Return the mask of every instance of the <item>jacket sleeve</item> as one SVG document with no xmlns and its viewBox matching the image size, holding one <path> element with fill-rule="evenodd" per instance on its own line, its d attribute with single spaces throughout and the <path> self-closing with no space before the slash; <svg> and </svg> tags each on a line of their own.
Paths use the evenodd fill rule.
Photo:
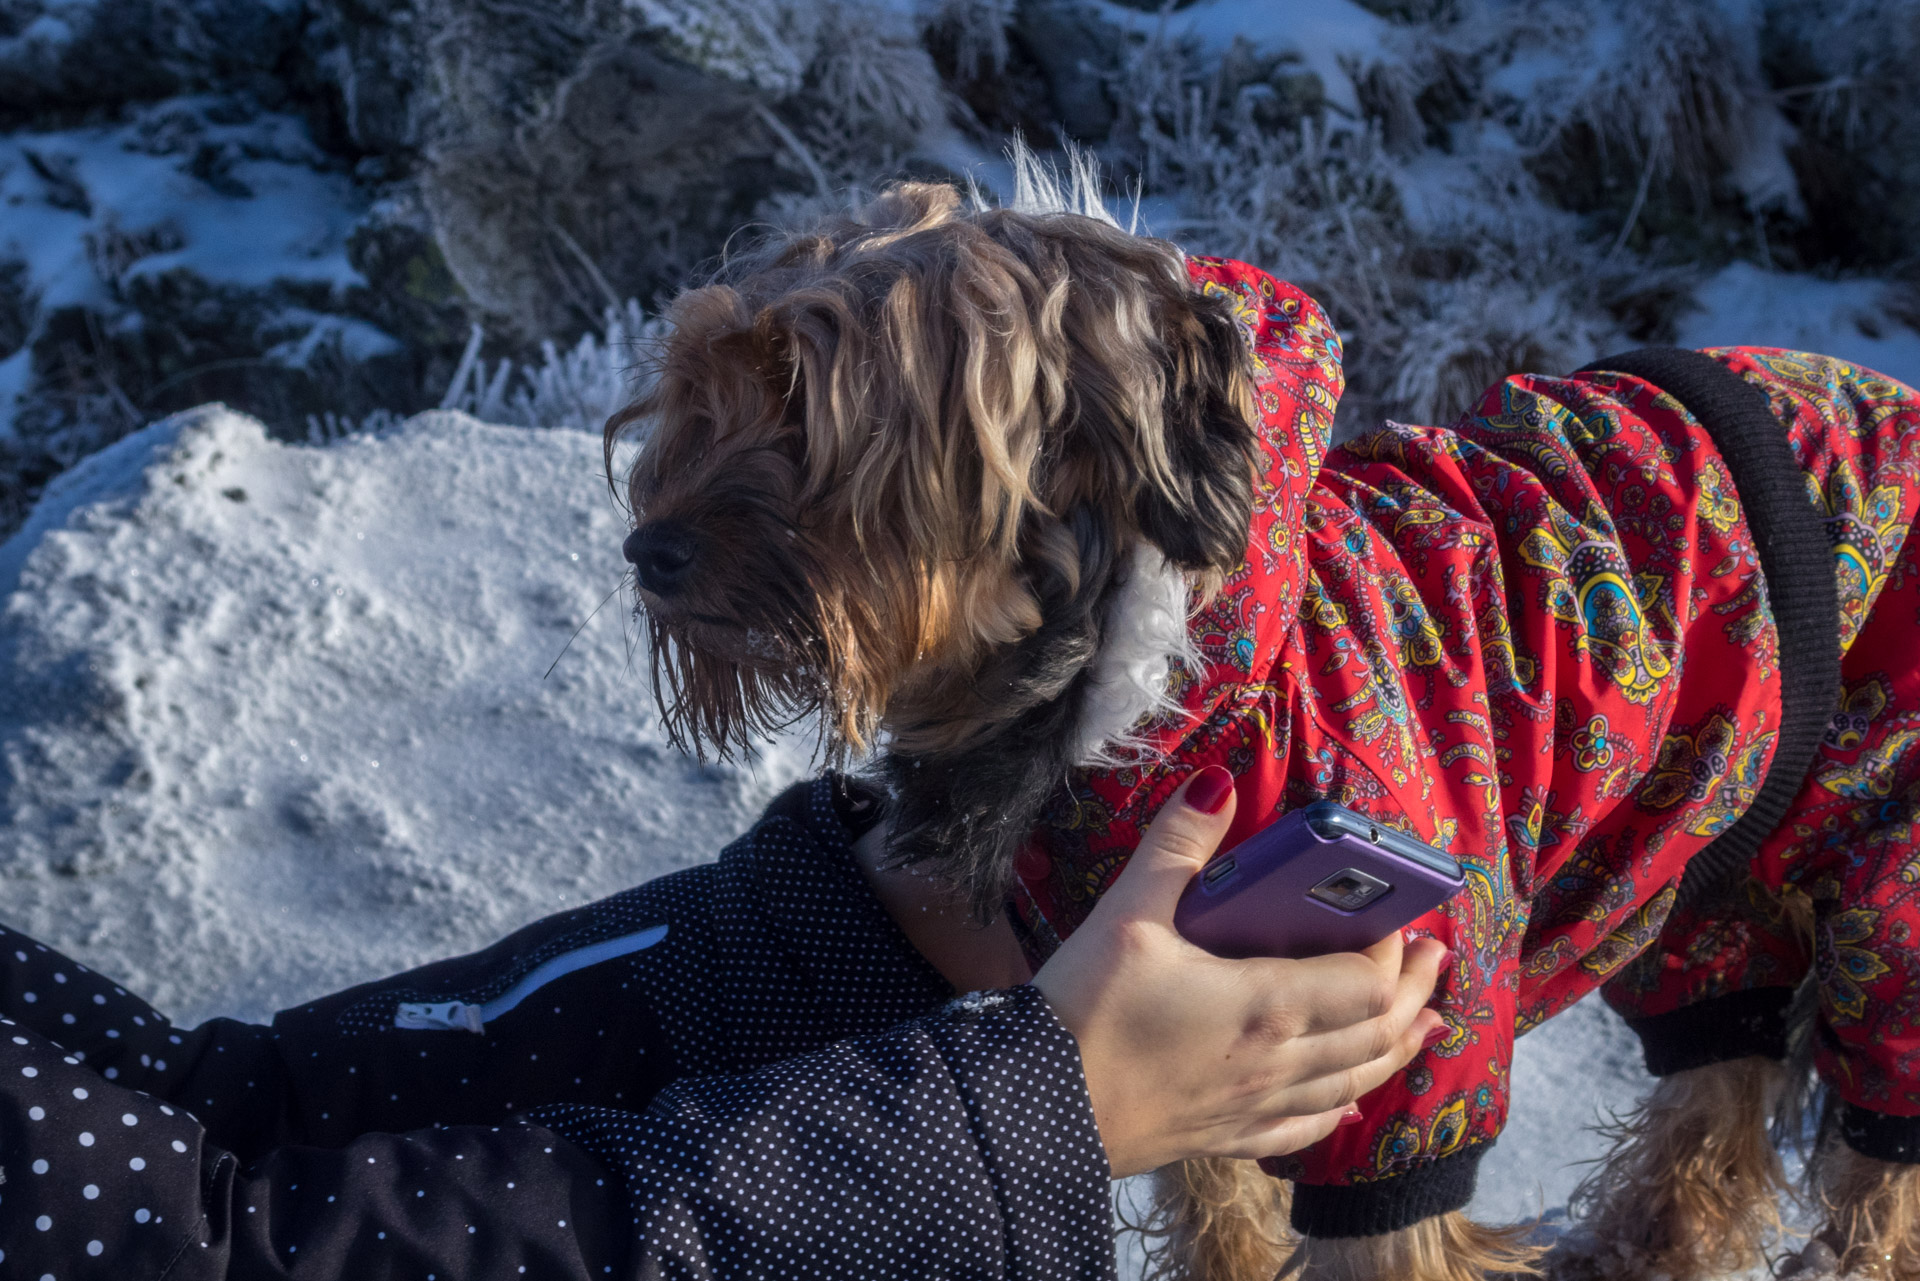
<svg viewBox="0 0 1920 1281">
<path fill-rule="evenodd" d="M 25 935 L 0 927 L 0 1014 L 44 1037 L 110 1083 L 135 1089 L 194 1114 L 211 1143 L 245 1161 L 289 1142 L 336 1148 L 369 1131 L 396 1133 L 432 1126 L 502 1123 L 518 1110 L 540 1103 L 580 1099 L 641 1108 L 676 1072 L 652 995 L 631 971 L 629 946 L 653 938 L 647 931 L 707 897 L 695 886 L 711 869 L 691 869 L 589 907 L 542 919 L 480 951 L 333 994 L 280 1013 L 269 1026 L 218 1017 L 191 1029 L 178 1027 L 123 986 Z M 475 1031 L 396 1028 L 401 1005 L 436 1003 L 442 1011 L 460 997 L 497 1014 Z M 686 968 L 710 968 L 696 920 L 684 921 L 673 947 L 693 951 Z M 499 998 L 519 985 L 524 997 L 503 1011 Z M 563 968 L 583 955 L 601 963 Z"/>
<path fill-rule="evenodd" d="M 630 1251 L 619 1191 L 601 1167 L 580 1149 L 537 1127 L 516 1124 L 362 1136 L 343 1148 L 281 1147 L 248 1164 L 216 1145 L 190 1111 L 105 1079 L 63 1048 L 12 1020 L 0 1020 L 0 1170 L 5 1176 L 0 1252 L 6 1275 L 192 1279 L 304 1276 L 518 1278 L 529 1274 L 575 1281 L 622 1274 Z"/>
<path fill-rule="evenodd" d="M 195 1112 L 227 1147 L 242 1147 L 276 1135 L 287 1082 L 267 1028 L 222 1017 L 192 1029 L 176 1028 L 170 1020 L 118 983 L 26 935 L 0 926 L 0 1012 L 22 1030 L 37 1034 L 108 1083 L 134 1088 Z"/>
<path fill-rule="evenodd" d="M 747 1071 L 849 1038 L 881 1032 L 940 1008 L 953 992 L 892 925 L 854 865 L 837 807 L 845 798 L 836 779 L 822 777 L 791 789 L 715 863 L 694 867 L 529 924 L 484 949 L 324 996 L 280 1012 L 268 1027 L 219 1018 L 192 1029 L 179 1028 L 116 982 L 31 939 L 0 926 L 0 1012 L 52 1041 L 107 1079 L 194 1112 L 214 1144 L 244 1160 L 289 1143 L 338 1148 L 367 1132 L 399 1133 L 431 1126 L 494 1125 L 536 1104 L 578 1103 L 637 1111 L 681 1075 Z"/>
<path fill-rule="evenodd" d="M 214 1144 L 189 1112 L 106 1080 L 55 1044 L 10 1020 L 0 1020 L 0 1165 L 6 1176 L 0 1255 L 10 1274 L 224 1281 L 261 1277 L 597 1278 L 611 1276 L 1004 1277 L 1113 1275 L 1105 1163 L 1072 1041 L 1033 989 L 981 995 L 941 1015 L 740 1076 L 682 1081 L 644 1113 L 562 1104 L 521 1123 L 360 1136 L 341 1148 L 279 1147 L 247 1163 Z"/>
<path fill-rule="evenodd" d="M 592 1152 L 627 1181 L 644 1258 L 641 1274 L 696 1277 L 1112 1277 L 1115 1269 L 1107 1163 L 1087 1098 L 1077 1046 L 1031 985 L 1003 992 L 968 994 L 937 1015 L 743 1076 L 690 1078 L 668 1088 L 644 1117 L 592 1107 L 542 1108 L 534 1118 Z"/>
</svg>

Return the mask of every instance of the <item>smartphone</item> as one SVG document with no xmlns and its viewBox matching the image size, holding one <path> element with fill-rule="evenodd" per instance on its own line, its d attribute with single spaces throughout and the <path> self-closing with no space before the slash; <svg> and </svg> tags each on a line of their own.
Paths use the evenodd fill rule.
<svg viewBox="0 0 1920 1281">
<path fill-rule="evenodd" d="M 1184 891 L 1175 911 L 1175 927 L 1190 941 L 1220 956 L 1298 958 L 1367 948 L 1422 916 L 1461 889 L 1465 880 L 1456 859 L 1334 802 L 1321 801 L 1295 810 L 1209 862 Z"/>
</svg>

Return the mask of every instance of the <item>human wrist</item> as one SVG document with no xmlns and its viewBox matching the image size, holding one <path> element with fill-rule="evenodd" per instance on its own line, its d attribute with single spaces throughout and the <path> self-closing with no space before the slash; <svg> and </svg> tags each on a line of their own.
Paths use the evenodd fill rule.
<svg viewBox="0 0 1920 1281">
<path fill-rule="evenodd" d="M 1122 1104 L 1123 1082 L 1112 1056 L 1104 1053 L 1097 1041 L 1086 1035 L 1085 1019 L 1071 1017 L 1049 989 L 1059 976 L 1046 973 L 1050 967 L 1045 967 L 1026 985 L 1036 993 L 1049 1018 L 1059 1026 L 1073 1046 L 1087 1103 L 1114 1179 L 1158 1167 L 1154 1164 L 1142 1164 L 1137 1127 L 1129 1123 L 1132 1110 Z"/>
</svg>

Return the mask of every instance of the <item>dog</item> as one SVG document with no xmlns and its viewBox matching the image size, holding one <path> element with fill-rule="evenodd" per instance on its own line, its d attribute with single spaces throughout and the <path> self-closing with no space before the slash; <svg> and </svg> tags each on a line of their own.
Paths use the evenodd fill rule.
<svg viewBox="0 0 1920 1281">
<path fill-rule="evenodd" d="M 859 763 L 885 786 L 892 860 L 937 869 L 984 919 L 1007 911 L 1036 965 L 1086 913 L 1161 802 L 1199 764 L 1227 764 L 1241 797 L 1229 845 L 1296 805 L 1328 796 L 1454 853 L 1469 891 L 1420 923 L 1460 956 L 1440 987 L 1447 1034 L 1328 1141 L 1268 1172 L 1250 1162 L 1196 1161 L 1160 1173 L 1153 1232 L 1165 1276 L 1464 1279 L 1535 1268 L 1523 1231 L 1476 1225 L 1463 1214 L 1477 1160 L 1501 1128 L 1510 1040 L 1597 986 L 1630 1019 L 1662 1081 L 1579 1196 L 1603 1274 L 1697 1278 L 1753 1262 L 1777 1230 L 1782 1168 L 1764 1127 L 1792 1110 L 1794 1062 L 1814 1064 L 1830 1095 L 1811 1188 L 1827 1222 L 1793 1266 L 1920 1278 L 1920 965 L 1899 950 L 1920 905 L 1897 871 L 1914 855 L 1903 806 L 1920 791 L 1920 679 L 1895 615 L 1920 600 L 1920 576 L 1900 556 L 1920 498 L 1920 396 L 1866 370 L 1789 352 L 1645 353 L 1564 379 L 1508 378 L 1452 429 L 1386 426 L 1327 451 L 1341 381 L 1339 337 L 1307 295 L 1247 265 L 1195 256 L 1114 222 L 1085 163 L 1062 178 L 1018 151 L 1016 200 L 1002 209 L 941 183 L 897 183 L 860 208 L 746 249 L 672 302 L 649 389 L 607 424 L 607 459 L 630 428 L 641 435 L 624 487 L 636 522 L 627 543 L 663 721 L 685 749 L 727 754 L 810 719 L 832 764 Z"/>
</svg>

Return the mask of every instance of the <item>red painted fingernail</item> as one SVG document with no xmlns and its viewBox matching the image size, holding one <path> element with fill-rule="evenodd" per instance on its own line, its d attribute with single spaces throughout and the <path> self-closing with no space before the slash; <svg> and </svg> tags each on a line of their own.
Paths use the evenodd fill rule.
<svg viewBox="0 0 1920 1281">
<path fill-rule="evenodd" d="M 1429 1047 L 1446 1039 L 1450 1031 L 1449 1026 L 1446 1022 L 1442 1021 L 1427 1032 L 1423 1038 L 1423 1047 Z"/>
<path fill-rule="evenodd" d="M 1441 959 L 1440 968 L 1444 970 L 1452 969 L 1458 961 L 1458 952 L 1449 947 Z"/>
<path fill-rule="evenodd" d="M 1337 1123 L 1338 1128 L 1360 1123 L 1364 1120 L 1364 1116 L 1356 1104 L 1350 1104 Z"/>
<path fill-rule="evenodd" d="M 1022 849 L 1015 861 L 1015 870 L 1020 879 L 1029 883 L 1044 881 L 1051 871 L 1051 860 L 1046 850 L 1036 844 L 1029 844 Z"/>
<path fill-rule="evenodd" d="M 1282 1171 L 1281 1158 L 1277 1157 L 1264 1157 L 1257 1159 L 1256 1163 L 1262 1172 L 1276 1179 L 1280 1179 L 1285 1177 Z"/>
<path fill-rule="evenodd" d="M 1234 776 L 1222 766 L 1210 765 L 1192 777 L 1184 795 L 1187 804 L 1203 813 L 1212 814 L 1219 812 L 1233 790 Z"/>
</svg>

